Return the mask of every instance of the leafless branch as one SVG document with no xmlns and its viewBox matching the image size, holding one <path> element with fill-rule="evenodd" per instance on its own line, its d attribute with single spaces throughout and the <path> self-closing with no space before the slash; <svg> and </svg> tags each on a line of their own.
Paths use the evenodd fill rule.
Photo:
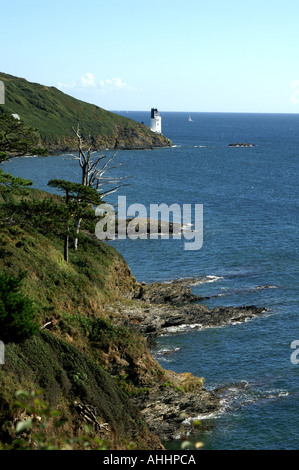
<svg viewBox="0 0 299 470">
<path fill-rule="evenodd" d="M 101 195 L 106 196 L 115 192 L 121 187 L 126 185 L 120 185 L 119 182 L 130 177 L 108 177 L 104 176 L 107 172 L 120 167 L 127 162 L 121 162 L 115 165 L 111 164 L 119 152 L 115 152 L 112 156 L 105 155 L 101 155 L 94 160 L 93 159 L 93 154 L 97 152 L 91 152 L 92 147 L 91 146 L 86 150 L 83 149 L 83 139 L 80 132 L 80 127 L 78 123 L 77 129 L 72 128 L 78 140 L 79 157 L 75 157 L 79 162 L 82 172 L 82 184 L 89 186 L 94 187 L 99 191 Z M 109 190 L 102 192 L 101 188 L 108 184 L 115 186 Z M 99 168 L 100 162 L 103 162 L 101 168 Z"/>
</svg>

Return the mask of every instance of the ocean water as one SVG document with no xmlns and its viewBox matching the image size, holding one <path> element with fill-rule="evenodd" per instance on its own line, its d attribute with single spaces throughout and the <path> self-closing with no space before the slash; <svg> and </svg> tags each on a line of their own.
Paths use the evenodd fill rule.
<svg viewBox="0 0 299 470">
<path fill-rule="evenodd" d="M 213 415 L 199 417 L 208 427 L 198 435 L 206 449 L 299 449 L 299 365 L 291 363 L 291 343 L 299 338 L 298 315 L 298 194 L 299 114 L 257 114 L 192 113 L 192 122 L 188 121 L 189 113 L 161 113 L 163 134 L 174 142 L 173 148 L 138 151 L 120 151 L 116 158 L 127 163 L 116 170 L 118 175 L 131 175 L 130 184 L 108 198 L 107 202 L 116 203 L 118 195 L 127 196 L 127 204 L 142 203 L 149 209 L 151 204 L 203 204 L 203 247 L 196 251 L 184 251 L 184 240 L 116 240 L 111 243 L 123 254 L 137 280 L 149 282 L 188 278 L 194 278 L 193 293 L 212 297 L 204 303 L 211 307 L 218 306 L 258 305 L 267 309 L 266 314 L 245 323 L 160 337 L 154 354 L 163 367 L 179 372 L 189 372 L 205 378 L 205 385 L 209 389 L 224 387 L 221 411 Z M 4 164 L 5 171 L 33 180 L 35 187 L 48 190 L 47 183 L 51 177 L 80 181 L 79 162 L 69 155 L 44 158 L 18 158 Z M 149 125 L 150 112 L 123 112 L 125 116 Z M 251 142 L 255 147 L 237 148 L 228 145 L 237 142 Z M 166 447 L 180 449 L 180 442 L 171 442 Z"/>
</svg>

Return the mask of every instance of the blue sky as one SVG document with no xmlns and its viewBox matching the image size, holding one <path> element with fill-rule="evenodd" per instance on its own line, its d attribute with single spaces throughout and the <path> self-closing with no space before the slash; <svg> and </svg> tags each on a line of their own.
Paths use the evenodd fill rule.
<svg viewBox="0 0 299 470">
<path fill-rule="evenodd" d="M 295 0 L 184 0 L 108 0 L 50 0 L 0 0 L 1 30 L 0 55 L 0 70 L 35 82 L 57 87 L 68 94 L 111 110 L 148 110 L 153 106 L 162 111 L 211 112 L 299 112 L 299 2 Z"/>
</svg>

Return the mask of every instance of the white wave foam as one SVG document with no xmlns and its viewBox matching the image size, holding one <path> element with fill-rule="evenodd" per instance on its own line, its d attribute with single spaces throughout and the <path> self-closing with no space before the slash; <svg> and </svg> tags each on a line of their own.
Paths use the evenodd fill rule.
<svg viewBox="0 0 299 470">
<path fill-rule="evenodd" d="M 265 400 L 283 398 L 289 396 L 289 391 L 281 389 L 277 389 L 265 390 L 262 386 L 262 388 L 256 384 L 252 383 L 244 382 L 244 384 L 240 383 L 241 387 L 236 384 L 228 387 L 222 391 L 222 396 L 220 402 L 222 408 L 224 412 L 231 412 L 240 408 L 251 405 L 257 402 Z"/>
<path fill-rule="evenodd" d="M 227 387 L 224 391 L 224 397 L 220 399 L 220 408 L 214 412 L 198 414 L 196 417 L 187 417 L 182 423 L 185 427 L 189 428 L 193 421 L 200 421 L 216 419 L 220 419 L 225 414 L 234 412 L 240 408 L 244 407 L 265 399 L 275 399 L 288 396 L 290 394 L 285 390 L 275 389 L 266 391 L 261 389 L 254 384 L 251 384 L 245 380 L 242 380 L 239 384 L 235 384 Z M 185 434 L 189 435 L 191 431 L 187 431 Z M 178 439 L 182 437 L 179 435 Z"/>
<path fill-rule="evenodd" d="M 178 282 L 182 284 L 182 285 L 195 286 L 202 284 L 209 283 L 217 282 L 218 280 L 222 280 L 225 278 L 221 276 L 211 275 L 207 275 L 207 276 L 188 278 L 180 278 L 173 280 L 165 281 L 165 284 L 169 284 Z"/>
<path fill-rule="evenodd" d="M 224 278 L 220 276 L 214 276 L 210 275 L 212 276 L 206 276 L 206 280 L 207 278 L 206 282 L 214 282 L 220 280 L 221 280 Z"/>
<path fill-rule="evenodd" d="M 285 397 L 290 395 L 288 391 L 284 390 L 276 389 L 272 389 L 274 390 L 270 390 L 267 392 L 265 392 L 265 398 L 268 399 L 275 399 Z"/>
<path fill-rule="evenodd" d="M 203 325 L 195 323 L 197 324 L 184 324 L 176 326 L 167 327 L 162 330 L 165 332 L 163 335 L 160 336 L 167 336 L 170 334 L 181 333 L 189 331 L 195 329 L 201 329 Z"/>
<path fill-rule="evenodd" d="M 168 355 L 178 351 L 182 348 L 178 347 L 174 347 L 172 348 L 163 348 L 159 350 L 154 354 L 156 355 Z"/>
<path fill-rule="evenodd" d="M 196 286 L 197 285 L 203 284 L 216 282 L 216 281 L 224 279 L 223 277 L 219 276 L 211 275 L 207 275 L 207 276 L 196 279 L 190 280 L 190 284 L 189 282 L 188 285 Z"/>
<path fill-rule="evenodd" d="M 195 417 L 190 417 L 185 419 L 182 423 L 184 425 L 189 425 L 193 422 L 191 421 L 199 421 L 209 419 L 217 419 L 221 417 L 225 412 L 225 411 L 224 407 L 222 410 L 222 408 L 214 412 L 200 414 Z"/>
</svg>

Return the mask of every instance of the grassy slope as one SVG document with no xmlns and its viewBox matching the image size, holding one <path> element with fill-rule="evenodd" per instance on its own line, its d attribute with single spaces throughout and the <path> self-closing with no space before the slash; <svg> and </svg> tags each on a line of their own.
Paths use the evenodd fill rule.
<svg viewBox="0 0 299 470">
<path fill-rule="evenodd" d="M 49 87 L 29 82 L 24 79 L 1 73 L 0 78 L 5 84 L 5 104 L 2 109 L 11 113 L 17 113 L 27 124 L 39 129 L 42 143 L 53 150 L 63 150 L 76 148 L 76 142 L 72 128 L 76 127 L 79 121 L 84 140 L 91 138 L 95 148 L 144 148 L 164 146 L 169 146 L 170 142 L 164 137 L 151 132 L 148 127 L 131 120 L 105 110 L 97 106 L 83 102 L 63 93 L 54 87 Z"/>
<path fill-rule="evenodd" d="M 112 448 L 120 448 L 130 441 L 134 441 L 138 448 L 157 448 L 159 441 L 149 433 L 138 411 L 128 400 L 128 394 L 142 393 L 154 380 L 164 382 L 164 371 L 149 354 L 145 341 L 138 333 L 118 324 L 113 312 L 109 307 L 115 302 L 130 302 L 123 297 L 134 288 L 136 282 L 122 256 L 113 247 L 84 235 L 80 241 L 78 252 L 70 251 L 70 261 L 67 265 L 63 259 L 63 241 L 50 234 L 46 236 L 31 226 L 12 225 L 1 228 L 0 247 L 0 269 L 15 274 L 21 270 L 28 272 L 23 288 L 24 292 L 34 299 L 37 310 L 37 320 L 40 325 L 51 322 L 46 329 L 33 338 L 20 345 L 6 344 L 6 365 L 0 367 L 0 421 L 13 420 L 14 412 L 12 408 L 15 392 L 21 389 L 30 390 L 44 389 L 44 398 L 68 417 L 68 435 L 74 435 L 78 430 L 78 419 L 72 410 L 74 399 L 98 407 L 100 422 L 109 422 L 111 431 L 109 438 Z M 29 197 L 41 199 L 52 195 L 36 190 L 30 190 Z M 60 196 L 54 196 L 58 201 Z"/>
<path fill-rule="evenodd" d="M 50 403 L 52 407 L 60 411 L 66 419 L 66 423 L 64 430 L 69 437 L 85 434 L 84 424 L 74 411 L 74 405 L 76 400 L 84 404 L 95 406 L 98 410 L 97 417 L 100 423 L 109 423 L 109 440 L 111 448 L 121 448 L 133 441 L 138 448 L 158 445 L 158 440 L 151 436 L 138 410 L 116 384 L 110 375 L 101 367 L 72 345 L 47 332 L 42 332 L 21 345 L 9 344 L 6 348 L 6 365 L 1 367 L 0 376 L 1 383 L 0 396 L 0 411 L 1 421 L 11 421 L 15 413 L 12 406 L 14 390 L 43 390 L 43 399 Z"/>
</svg>

